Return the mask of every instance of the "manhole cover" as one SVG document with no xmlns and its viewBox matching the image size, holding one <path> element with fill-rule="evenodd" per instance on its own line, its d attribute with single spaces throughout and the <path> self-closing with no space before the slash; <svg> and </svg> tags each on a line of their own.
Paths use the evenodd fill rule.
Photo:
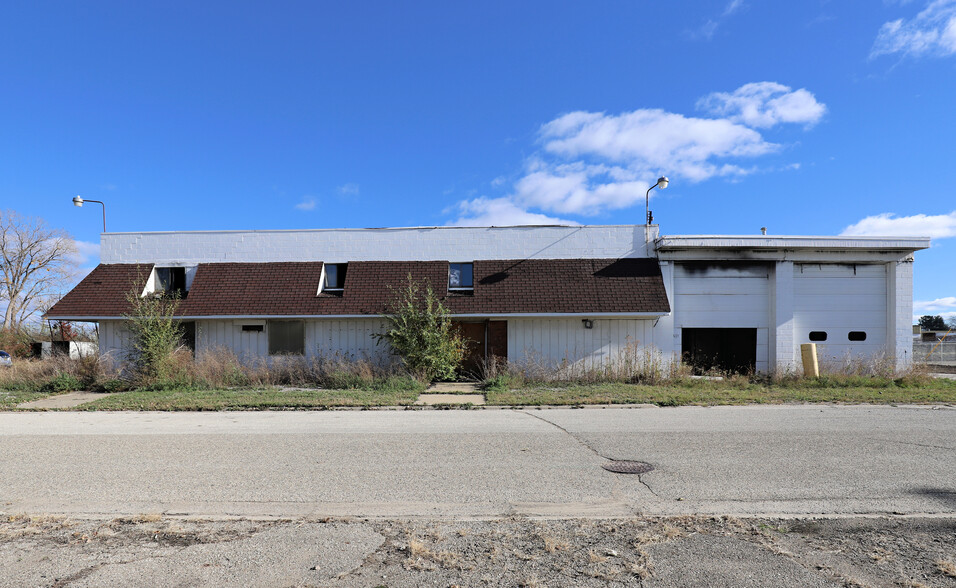
<svg viewBox="0 0 956 588">
<path fill-rule="evenodd" d="M 621 460 L 611 460 L 601 466 L 606 470 L 614 473 L 627 474 L 639 474 L 646 473 L 655 469 L 651 464 L 639 461 Z"/>
</svg>

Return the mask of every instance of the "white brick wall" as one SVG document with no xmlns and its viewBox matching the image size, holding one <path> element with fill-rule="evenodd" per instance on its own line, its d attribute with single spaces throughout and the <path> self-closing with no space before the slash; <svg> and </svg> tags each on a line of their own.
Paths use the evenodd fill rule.
<svg viewBox="0 0 956 588">
<path fill-rule="evenodd" d="M 778 374 L 782 375 L 796 370 L 794 338 L 794 263 L 789 261 L 778 261 L 775 265 L 771 290 L 772 294 L 771 310 L 773 314 L 770 333 L 771 347 L 770 365 Z"/>
<path fill-rule="evenodd" d="M 188 265 L 205 262 L 323 261 L 332 263 L 359 261 L 512 259 L 538 258 L 543 259 L 648 257 L 650 244 L 657 236 L 657 226 L 652 226 L 649 231 L 642 225 L 617 226 L 460 228 L 456 227 L 379 229 L 343 229 L 276 231 L 220 231 L 129 233 L 104 233 L 101 238 L 101 263 L 154 263 L 162 265 Z"/>
<path fill-rule="evenodd" d="M 912 334 L 913 312 L 912 284 L 913 280 L 913 258 L 907 258 L 887 265 L 887 325 L 888 353 L 895 358 L 897 371 L 908 368 L 913 362 L 913 338 Z"/>
</svg>

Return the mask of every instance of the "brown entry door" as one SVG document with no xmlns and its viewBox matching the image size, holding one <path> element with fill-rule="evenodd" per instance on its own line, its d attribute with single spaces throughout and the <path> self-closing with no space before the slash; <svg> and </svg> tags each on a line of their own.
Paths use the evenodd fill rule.
<svg viewBox="0 0 956 588">
<path fill-rule="evenodd" d="M 507 321 L 498 321 L 493 320 L 481 322 L 461 322 L 455 321 L 453 324 L 467 341 L 465 358 L 462 365 L 461 372 L 462 377 L 480 379 L 484 374 L 484 369 L 491 357 L 495 357 L 499 364 L 507 360 L 508 353 L 507 338 Z"/>
<path fill-rule="evenodd" d="M 470 378 L 476 378 L 480 376 L 483 363 L 486 346 L 486 324 L 483 322 L 456 322 L 455 325 L 466 341 L 466 352 L 461 371 L 463 376 Z"/>
</svg>

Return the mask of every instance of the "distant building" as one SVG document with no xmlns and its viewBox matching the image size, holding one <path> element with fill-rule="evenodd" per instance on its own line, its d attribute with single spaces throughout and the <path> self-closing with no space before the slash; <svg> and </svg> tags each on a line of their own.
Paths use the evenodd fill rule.
<svg viewBox="0 0 956 588">
<path fill-rule="evenodd" d="M 99 322 L 100 351 L 119 355 L 129 344 L 122 317 L 128 309 L 127 294 L 132 288 L 142 295 L 177 292 L 185 296 L 179 310 L 190 343 L 198 354 L 222 346 L 249 360 L 278 354 L 343 355 L 383 359 L 388 351 L 371 336 L 380 330 L 391 290 L 412 279 L 428 279 L 472 343 L 469 360 L 472 366 L 491 357 L 598 368 L 647 351 L 668 361 L 682 355 L 703 366 L 738 369 L 798 371 L 800 343 L 817 342 L 822 360 L 886 355 L 901 369 L 912 361 L 912 267 L 914 251 L 929 247 L 928 238 L 768 236 L 659 236 L 657 225 L 597 226 L 437 227 L 325 230 L 104 233 L 101 238 L 101 264 L 46 314 L 47 319 Z"/>
</svg>

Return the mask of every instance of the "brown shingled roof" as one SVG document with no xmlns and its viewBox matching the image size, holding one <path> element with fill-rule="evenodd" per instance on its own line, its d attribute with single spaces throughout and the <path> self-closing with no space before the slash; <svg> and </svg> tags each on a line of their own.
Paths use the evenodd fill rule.
<svg viewBox="0 0 956 588">
<path fill-rule="evenodd" d="M 428 279 L 453 314 L 576 313 L 665 313 L 670 311 L 659 266 L 655 259 L 628 258 L 624 259 L 502 260 L 479 260 L 474 262 L 474 290 L 466 294 L 447 290 L 448 261 L 410 262 L 350 261 L 343 293 L 317 293 L 322 267 L 322 262 L 223 263 L 200 264 L 187 297 L 179 307 L 182 316 L 376 315 L 384 312 L 393 296 L 391 288 L 401 288 L 410 274 L 415 280 Z M 120 316 L 115 303 L 95 304 L 96 296 L 84 281 L 49 312 L 47 316 Z M 94 273 L 104 268 L 131 267 L 136 266 L 100 266 Z M 84 301 L 82 305 L 75 301 L 79 292 Z"/>
<path fill-rule="evenodd" d="M 65 317 L 72 318 L 109 316 L 120 316 L 129 311 L 127 296 L 131 290 L 142 291 L 153 268 L 153 264 L 101 264 L 95 268 L 72 290 L 52 307 L 44 316 L 50 318 Z"/>
</svg>

